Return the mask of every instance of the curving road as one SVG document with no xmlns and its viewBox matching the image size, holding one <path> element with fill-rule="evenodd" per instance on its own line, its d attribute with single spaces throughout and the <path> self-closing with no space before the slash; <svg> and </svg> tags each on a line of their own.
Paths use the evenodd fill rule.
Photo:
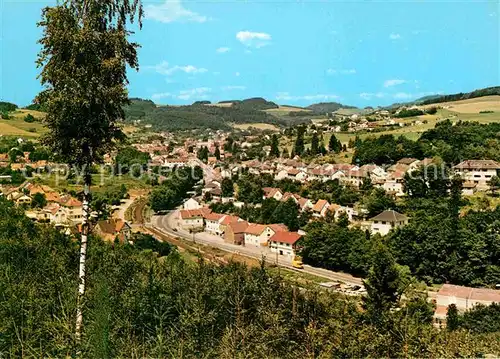
<svg viewBox="0 0 500 359">
<path fill-rule="evenodd" d="M 151 224 L 153 228 L 167 235 L 174 237 L 179 237 L 205 245 L 219 248 L 225 251 L 254 258 L 259 260 L 263 259 L 269 263 L 274 264 L 294 270 L 307 273 L 333 281 L 338 281 L 353 285 L 362 285 L 362 279 L 353 276 L 349 274 L 313 267 L 308 265 L 304 265 L 304 269 L 300 270 L 292 267 L 291 260 L 285 257 L 277 255 L 269 251 L 268 247 L 244 246 L 236 245 L 224 242 L 222 238 L 205 232 L 194 234 L 188 232 L 180 228 L 179 223 L 179 211 L 175 210 L 164 216 L 153 216 L 151 220 Z"/>
</svg>

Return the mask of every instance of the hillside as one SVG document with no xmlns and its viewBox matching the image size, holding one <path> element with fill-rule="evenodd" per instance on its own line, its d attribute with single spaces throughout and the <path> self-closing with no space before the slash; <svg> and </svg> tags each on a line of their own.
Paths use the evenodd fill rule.
<svg viewBox="0 0 500 359">
<path fill-rule="evenodd" d="M 285 125 L 284 121 L 263 111 L 265 109 L 278 107 L 278 105 L 264 100 L 265 99 L 256 98 L 233 103 L 229 106 L 218 106 L 205 103 L 196 103 L 192 105 L 180 106 L 156 106 L 151 100 L 132 99 L 132 103 L 125 108 L 126 117 L 125 122 L 141 121 L 142 123 L 151 124 L 156 130 L 175 130 L 204 129 L 208 128 L 216 130 L 220 129 L 229 130 L 233 124 L 260 123 L 265 123 L 279 125 Z"/>
<path fill-rule="evenodd" d="M 402 103 L 395 103 L 385 108 L 391 109 L 403 106 L 422 105 L 436 104 L 446 102 L 451 102 L 490 96 L 500 95 L 500 86 L 495 87 L 491 87 L 480 89 L 465 93 L 461 93 L 445 95 L 431 95 L 419 98 L 413 101 Z"/>
<path fill-rule="evenodd" d="M 179 106 L 158 106 L 150 100 L 137 99 L 131 99 L 131 104 L 125 108 L 125 121 L 129 123 L 136 121 L 140 121 L 145 124 L 151 124 L 155 130 L 178 130 L 201 129 L 228 130 L 236 124 L 253 124 L 260 123 L 281 126 L 285 126 L 297 122 L 292 118 L 285 118 L 276 114 L 266 111 L 278 111 L 281 107 L 273 102 L 268 101 L 262 98 L 253 98 L 235 101 L 224 101 L 214 104 L 207 101 L 200 101 L 196 102 L 191 105 Z"/>
<path fill-rule="evenodd" d="M 321 103 L 313 104 L 309 106 L 305 107 L 308 109 L 314 112 L 323 114 L 328 112 L 329 113 L 334 112 L 340 109 L 356 109 L 356 107 L 352 106 L 344 105 L 340 103 L 334 102 L 323 102 Z"/>
</svg>

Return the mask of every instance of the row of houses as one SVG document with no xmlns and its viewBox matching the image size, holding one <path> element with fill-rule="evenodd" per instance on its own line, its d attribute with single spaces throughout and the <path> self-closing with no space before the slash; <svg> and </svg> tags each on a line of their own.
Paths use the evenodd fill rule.
<svg viewBox="0 0 500 359">
<path fill-rule="evenodd" d="M 383 188 L 387 192 L 397 196 L 404 196 L 404 190 L 403 182 L 406 173 L 410 173 L 425 165 L 432 170 L 439 171 L 444 170 L 431 159 L 420 160 L 413 158 L 404 158 L 386 168 L 373 164 L 360 166 L 349 164 L 328 164 L 320 165 L 312 163 L 308 165 L 298 160 L 282 160 L 274 162 L 261 162 L 254 160 L 242 163 L 242 167 L 247 168 L 250 173 L 258 175 L 263 174 L 272 174 L 276 180 L 288 179 L 301 182 L 337 180 L 342 183 L 358 188 L 369 179 L 374 186 Z M 468 160 L 460 163 L 452 168 L 454 173 L 464 178 L 464 195 L 470 195 L 477 191 L 486 191 L 490 189 L 489 182 L 493 176 L 497 176 L 500 170 L 500 164 L 492 160 Z M 235 165 L 231 170 L 226 170 L 221 172 L 222 177 L 229 177 L 240 169 Z"/>
<path fill-rule="evenodd" d="M 212 212 L 209 208 L 204 207 L 199 209 L 185 209 L 180 211 L 180 225 L 184 230 L 197 231 L 202 230 L 213 235 L 223 238 L 225 242 L 244 246 L 267 247 L 274 253 L 289 257 L 294 257 L 297 249 L 297 242 L 303 236 L 297 232 L 290 232 L 286 226 L 282 224 L 272 224 L 266 225 L 251 223 L 244 220 L 236 216 L 216 213 Z"/>
</svg>

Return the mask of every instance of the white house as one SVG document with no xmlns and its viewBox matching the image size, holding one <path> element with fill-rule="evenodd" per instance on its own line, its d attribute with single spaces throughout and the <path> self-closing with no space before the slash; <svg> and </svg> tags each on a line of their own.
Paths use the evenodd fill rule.
<svg viewBox="0 0 500 359">
<path fill-rule="evenodd" d="M 223 234 L 223 230 L 220 226 L 221 223 L 225 217 L 225 215 L 216 213 L 208 213 L 204 216 L 205 220 L 205 231 L 215 235 L 221 236 Z"/>
<path fill-rule="evenodd" d="M 269 240 L 269 244 L 271 252 L 275 253 L 292 258 L 295 256 L 296 250 L 296 244 L 298 240 L 302 237 L 299 233 L 295 232 L 282 231 L 273 235 Z"/>
<path fill-rule="evenodd" d="M 264 199 L 274 198 L 275 200 L 280 201 L 283 197 L 283 192 L 278 188 L 265 187 L 264 189 L 263 187 L 264 195 Z"/>
<path fill-rule="evenodd" d="M 470 182 L 476 184 L 478 190 L 488 190 L 489 188 L 488 181 L 490 181 L 492 177 L 497 175 L 500 169 L 500 165 L 498 162 L 491 160 L 469 160 L 462 162 L 455 166 L 453 168 L 456 174 L 460 175 L 466 182 Z"/>
<path fill-rule="evenodd" d="M 353 208 L 336 204 L 331 204 L 328 209 L 328 211 L 332 213 L 334 217 L 334 219 L 338 219 L 343 212 L 347 215 L 349 221 L 353 221 L 353 216 L 357 215 L 356 211 Z"/>
<path fill-rule="evenodd" d="M 202 209 L 196 209 L 192 210 L 180 210 L 180 224 L 184 229 L 188 229 L 203 228 L 204 226 L 204 215 L 209 212 Z"/>
<path fill-rule="evenodd" d="M 202 207 L 200 203 L 200 202 L 193 198 L 191 198 L 184 202 L 183 207 L 184 210 L 191 210 L 203 208 Z"/>
<path fill-rule="evenodd" d="M 408 217 L 393 210 L 387 210 L 374 217 L 370 219 L 371 223 L 371 233 L 374 234 L 378 233 L 384 236 L 388 234 L 391 229 L 403 226 L 408 224 Z"/>
</svg>

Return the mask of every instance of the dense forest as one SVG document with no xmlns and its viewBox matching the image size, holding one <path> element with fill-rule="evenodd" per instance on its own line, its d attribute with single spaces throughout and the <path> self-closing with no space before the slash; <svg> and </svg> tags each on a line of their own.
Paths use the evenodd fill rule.
<svg viewBox="0 0 500 359">
<path fill-rule="evenodd" d="M 334 102 L 325 102 L 321 103 L 313 104 L 306 108 L 316 113 L 318 113 L 322 114 L 334 112 L 340 109 L 356 109 L 356 107 L 352 106 L 344 105 L 340 103 Z"/>
<path fill-rule="evenodd" d="M 453 124 L 449 119 L 436 124 L 435 128 L 425 131 L 417 141 L 410 140 L 402 136 L 384 135 L 378 137 L 370 136 L 362 140 L 358 138 L 350 144 L 355 147 L 355 151 L 352 164 L 366 164 L 370 163 L 383 164 L 392 164 L 405 157 L 411 157 L 419 159 L 434 157 L 439 157 L 447 163 L 456 164 L 467 159 L 485 159 L 500 160 L 500 142 L 498 138 L 500 131 L 500 123 L 480 124 L 476 122 L 460 122 Z"/>
<path fill-rule="evenodd" d="M 373 262 L 366 284 L 369 295 L 361 301 L 308 287 L 300 288 L 263 268 L 249 268 L 235 264 L 220 266 L 203 262 L 193 263 L 181 259 L 175 248 L 157 245 L 146 235 L 135 238 L 137 245 L 104 242 L 96 237 L 91 237 L 88 255 L 87 291 L 85 296 L 83 341 L 79 347 L 74 340 L 74 321 L 77 292 L 78 242 L 47 225 L 34 224 L 8 202 L 0 198 L 0 331 L 0 355 L 7 357 L 70 357 L 74 356 L 106 358 L 117 357 L 137 358 L 142 357 L 296 358 L 365 357 L 476 357 L 500 352 L 499 335 L 490 324 L 487 331 L 477 326 L 467 327 L 481 319 L 482 312 L 475 313 L 473 318 L 461 318 L 456 331 L 439 331 L 431 325 L 432 308 L 395 265 L 391 255 L 381 246 L 376 248 L 379 260 Z M 400 301 L 403 292 L 408 301 Z"/>
<path fill-rule="evenodd" d="M 174 130 L 201 129 L 208 128 L 216 130 L 219 129 L 229 130 L 232 124 L 251 123 L 268 123 L 280 125 L 286 125 L 287 121 L 271 115 L 263 111 L 264 109 L 277 108 L 276 104 L 266 101 L 263 99 L 256 98 L 237 102 L 233 102 L 233 106 L 225 107 L 207 105 L 199 102 L 192 105 L 180 106 L 156 106 L 151 100 L 132 99 L 130 105 L 125 108 L 126 121 L 131 122 L 139 120 L 143 123 L 152 125 L 157 130 Z"/>
</svg>

